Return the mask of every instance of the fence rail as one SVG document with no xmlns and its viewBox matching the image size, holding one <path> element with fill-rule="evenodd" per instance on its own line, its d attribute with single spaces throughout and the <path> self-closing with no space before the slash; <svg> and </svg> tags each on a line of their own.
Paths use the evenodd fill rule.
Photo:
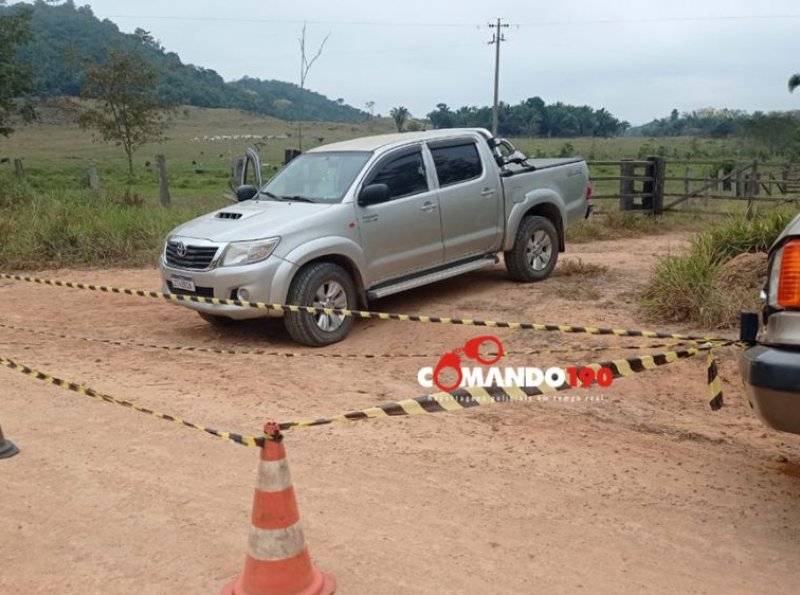
<svg viewBox="0 0 800 595">
<path fill-rule="evenodd" d="M 755 203 L 772 203 L 776 205 L 800 201 L 800 164 L 750 161 L 737 163 L 729 162 L 671 160 L 661 157 L 650 157 L 646 160 L 588 161 L 594 190 L 592 200 L 619 201 L 619 211 L 638 211 L 656 214 L 677 209 L 695 211 L 699 207 L 708 209 L 710 201 L 730 201 L 729 206 L 746 202 L 746 214 L 750 216 Z"/>
</svg>

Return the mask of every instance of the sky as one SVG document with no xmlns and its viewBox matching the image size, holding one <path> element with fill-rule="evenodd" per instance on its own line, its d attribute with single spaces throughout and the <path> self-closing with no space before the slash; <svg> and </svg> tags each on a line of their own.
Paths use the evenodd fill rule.
<svg viewBox="0 0 800 595">
<path fill-rule="evenodd" d="M 673 0 L 669 2 L 640 2 L 572 0 L 512 2 L 412 0 L 382 4 L 376 0 L 276 2 L 239 0 L 94 0 L 88 3 L 97 17 L 110 19 L 125 33 L 144 27 L 169 51 L 177 52 L 183 61 L 215 70 L 228 81 L 247 76 L 300 83 L 299 34 L 307 21 L 307 49 L 313 52 L 329 34 L 322 53 L 309 72 L 305 87 L 364 110 L 365 103 L 374 101 L 374 113 L 386 115 L 393 106 L 405 105 L 415 117 L 423 117 L 442 102 L 454 109 L 464 105 L 492 105 L 495 55 L 490 24 L 501 18 L 505 24 L 500 61 L 500 100 L 513 104 L 538 95 L 548 103 L 558 102 L 604 108 L 635 126 L 669 114 L 673 108 L 683 112 L 710 106 L 755 111 L 800 109 L 800 90 L 791 95 L 786 88 L 789 75 L 800 71 L 800 3 L 795 0 Z"/>
</svg>

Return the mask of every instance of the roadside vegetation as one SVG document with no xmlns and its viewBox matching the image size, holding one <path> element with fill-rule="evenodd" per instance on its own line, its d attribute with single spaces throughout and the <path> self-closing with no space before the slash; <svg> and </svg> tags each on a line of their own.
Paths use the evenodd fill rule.
<svg viewBox="0 0 800 595">
<path fill-rule="evenodd" d="M 699 215 L 680 212 L 668 212 L 658 217 L 641 213 L 612 211 L 604 213 L 595 213 L 588 219 L 580 222 L 568 228 L 566 238 L 568 243 L 586 243 L 605 240 L 614 240 L 666 233 L 678 230 L 693 231 L 699 231 L 708 227 L 712 221 L 718 220 L 719 216 L 704 214 Z"/>
<path fill-rule="evenodd" d="M 759 289 L 766 279 L 766 251 L 797 212 L 789 209 L 761 214 L 751 221 L 738 216 L 729 219 L 696 236 L 686 254 L 666 256 L 656 267 L 641 296 L 641 305 L 651 320 L 690 323 L 704 327 L 723 328 L 735 325 L 740 311 L 756 309 L 759 303 Z"/>
<path fill-rule="evenodd" d="M 130 266 L 155 266 L 165 236 L 173 227 L 207 210 L 206 205 L 174 206 L 168 209 L 159 208 L 155 202 L 138 207 L 126 203 L 124 190 L 110 190 L 97 197 L 87 190 L 67 190 L 39 191 L 24 183 L 17 182 L 6 175 L 0 174 L 0 267 L 4 270 L 26 270 L 69 267 Z"/>
</svg>

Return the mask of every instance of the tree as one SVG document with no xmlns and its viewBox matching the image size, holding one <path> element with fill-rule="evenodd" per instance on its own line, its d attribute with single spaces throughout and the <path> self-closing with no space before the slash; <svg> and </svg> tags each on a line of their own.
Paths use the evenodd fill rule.
<svg viewBox="0 0 800 595">
<path fill-rule="evenodd" d="M 788 85 L 789 92 L 793 92 L 796 88 L 800 86 L 800 74 L 794 74 L 789 78 Z"/>
<path fill-rule="evenodd" d="M 307 23 L 304 22 L 302 30 L 301 36 L 298 40 L 300 45 L 301 55 L 301 65 L 300 88 L 304 89 L 307 76 L 310 69 L 321 54 L 327 41 L 330 37 L 330 33 L 325 37 L 313 56 L 309 60 L 306 48 L 306 33 Z"/>
<path fill-rule="evenodd" d="M 436 110 L 429 113 L 427 117 L 431 122 L 434 128 L 438 129 L 455 127 L 455 115 L 445 103 L 439 103 Z"/>
<path fill-rule="evenodd" d="M 154 68 L 140 57 L 110 47 L 106 52 L 105 65 L 88 64 L 85 71 L 86 83 L 80 96 L 93 102 L 88 106 L 79 108 L 78 122 L 81 127 L 95 130 L 104 142 L 112 142 L 123 147 L 127 157 L 129 177 L 133 179 L 133 155 L 136 150 L 149 141 L 161 140 L 173 108 L 155 97 L 154 91 L 159 78 Z"/>
<path fill-rule="evenodd" d="M 33 108 L 30 103 L 20 103 L 18 99 L 32 91 L 32 83 L 29 70 L 16 61 L 16 48 L 33 38 L 30 23 L 31 14 L 29 9 L 21 9 L 0 18 L 0 135 L 7 136 L 14 131 L 9 122 L 12 116 L 19 115 L 26 121 L 32 120 L 34 116 Z M 0 0 L 0 6 L 5 5 L 5 0 Z"/>
<path fill-rule="evenodd" d="M 410 112 L 406 107 L 402 106 L 391 108 L 390 115 L 394 121 L 397 128 L 398 132 L 402 132 L 406 122 L 410 116 Z"/>
</svg>

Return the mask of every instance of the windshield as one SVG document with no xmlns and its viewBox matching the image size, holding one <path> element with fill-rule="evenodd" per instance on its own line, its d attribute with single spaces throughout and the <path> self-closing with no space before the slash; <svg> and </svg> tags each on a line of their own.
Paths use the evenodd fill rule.
<svg viewBox="0 0 800 595">
<path fill-rule="evenodd" d="M 340 201 L 353 183 L 356 177 L 371 156 L 371 152 L 349 152 L 314 152 L 302 154 L 293 160 L 273 178 L 262 187 L 261 193 L 273 195 L 275 198 L 282 199 L 296 198 L 316 202 L 334 203 Z"/>
</svg>

